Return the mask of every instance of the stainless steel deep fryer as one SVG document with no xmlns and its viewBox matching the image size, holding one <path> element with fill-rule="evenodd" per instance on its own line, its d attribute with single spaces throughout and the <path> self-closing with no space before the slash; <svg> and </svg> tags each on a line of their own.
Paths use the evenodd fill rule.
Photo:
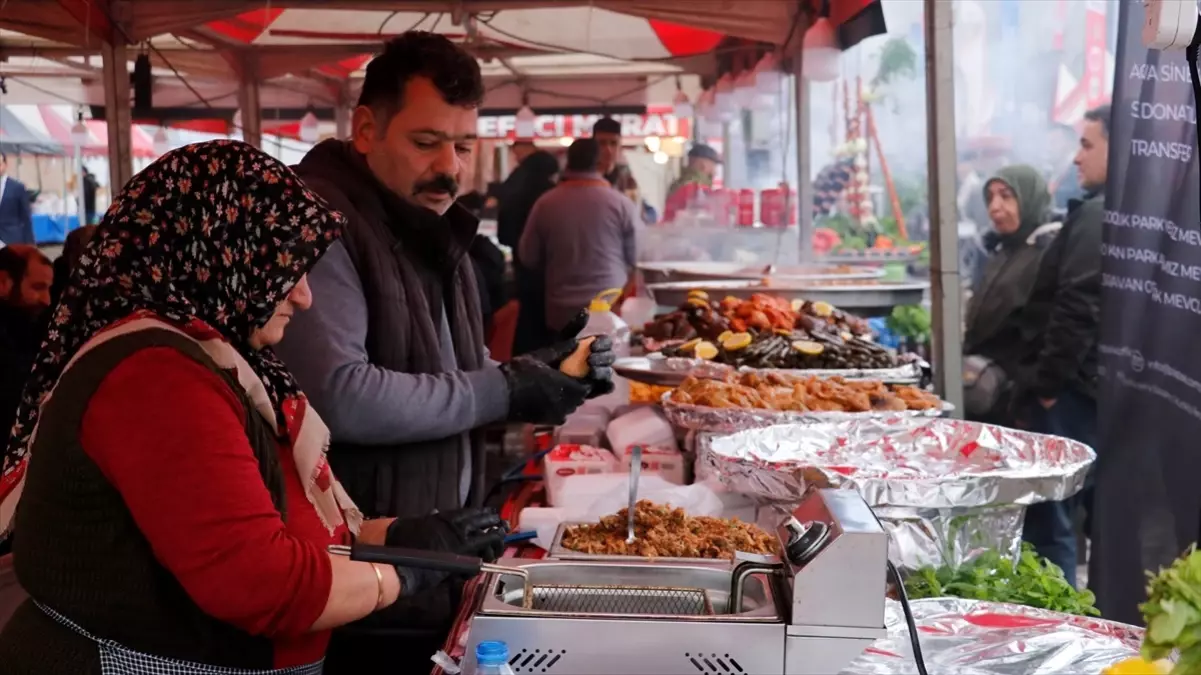
<svg viewBox="0 0 1201 675">
<path fill-rule="evenodd" d="M 493 568 L 470 600 L 473 610 L 464 670 L 473 670 L 476 643 L 501 639 L 509 645 L 514 672 L 559 675 L 692 675 L 699 674 L 794 675 L 827 675 L 838 672 L 878 638 L 883 637 L 888 537 L 862 499 L 851 491 L 824 490 L 812 492 L 778 531 L 785 555 L 783 562 L 739 561 L 725 567 L 706 563 L 573 560 L 505 561 L 504 569 Z"/>
</svg>

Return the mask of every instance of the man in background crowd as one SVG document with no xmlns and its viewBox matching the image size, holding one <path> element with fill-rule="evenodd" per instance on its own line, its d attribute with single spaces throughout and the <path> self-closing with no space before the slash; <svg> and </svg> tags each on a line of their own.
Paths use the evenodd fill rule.
<svg viewBox="0 0 1201 675">
<path fill-rule="evenodd" d="M 688 152 L 688 165 L 669 189 L 664 214 L 664 222 L 671 222 L 679 211 L 686 209 L 699 191 L 711 188 L 714 180 L 717 168 L 723 162 L 715 149 L 708 145 L 697 143 Z"/>
<path fill-rule="evenodd" d="M 96 223 L 96 199 L 98 187 L 98 183 L 95 176 L 90 172 L 85 165 L 82 169 L 83 183 L 83 204 L 85 216 L 85 224 L 90 225 Z"/>
<path fill-rule="evenodd" d="M 35 244 L 32 221 L 32 206 L 30 196 L 24 184 L 7 174 L 8 160 L 6 153 L 0 152 L 0 244 L 8 245 L 15 244 Z"/>
<path fill-rule="evenodd" d="M 480 222 L 455 201 L 461 186 L 470 183 L 484 85 L 476 58 L 440 34 L 411 30 L 390 41 L 367 67 L 358 105 L 352 113 L 352 140 L 329 139 L 315 146 L 296 168 L 302 180 L 348 219 L 341 237 L 308 274 L 314 300 L 312 310 L 297 314 L 277 350 L 330 429 L 329 464 L 365 517 L 410 517 L 439 513 L 423 527 L 388 531 L 386 544 L 482 557 L 493 552 L 470 541 L 461 523 L 493 515 L 472 507 L 483 501 L 484 451 L 481 427 L 501 420 L 558 425 L 589 396 L 611 392 L 611 371 L 592 371 L 606 382 L 561 374 L 558 363 L 576 348 L 576 340 L 563 340 L 553 350 L 500 365 L 490 360 L 484 345 L 479 289 L 468 253 Z M 328 675 L 371 672 L 387 662 L 395 672 L 417 672 L 444 640 L 460 601 L 461 583 L 453 579 L 429 591 L 403 600 L 361 624 L 335 633 L 324 667 Z M 593 346 L 593 357 L 607 350 Z"/>
<path fill-rule="evenodd" d="M 24 387 L 44 335 L 44 315 L 51 303 L 51 288 L 54 278 L 53 266 L 50 260 L 35 247 L 27 244 L 12 244 L 0 250 L 0 427 L 7 429 L 13 424 Z"/>
<path fill-rule="evenodd" d="M 594 122 L 592 137 L 597 143 L 599 148 L 599 162 L 597 168 L 610 185 L 631 199 L 638 208 L 642 222 L 653 223 L 656 219 L 654 210 L 642 200 L 637 183 L 628 165 L 621 161 L 623 152 L 621 122 L 608 116 Z"/>
<path fill-rule="evenodd" d="M 570 322 L 582 306 L 586 306 L 597 294 L 608 289 L 624 287 L 636 263 L 636 237 L 640 219 L 633 201 L 613 190 L 596 168 L 602 152 L 596 139 L 578 139 L 568 149 L 566 170 L 558 185 L 542 196 L 534 206 L 519 246 L 521 260 L 528 269 L 541 274 L 545 290 L 545 321 L 549 336 L 559 332 Z"/>
<path fill-rule="evenodd" d="M 1098 344 L 1101 285 L 1101 249 L 1109 144 L 1110 109 L 1108 105 L 1086 112 L 1075 161 L 1084 198 L 1072 200 L 1062 229 L 1046 251 L 1027 308 L 1046 319 L 1040 330 L 1033 331 L 1042 342 L 1033 384 L 1026 393 L 1027 422 L 1032 430 L 1066 437 L 1096 448 L 1098 422 L 1097 415 Z M 1079 553 L 1074 525 L 1077 505 L 1084 507 L 1086 515 L 1091 508 L 1092 481 L 1090 476 L 1082 493 L 1065 501 L 1038 503 L 1027 508 L 1024 536 L 1045 557 L 1061 566 L 1072 580 Z"/>
</svg>

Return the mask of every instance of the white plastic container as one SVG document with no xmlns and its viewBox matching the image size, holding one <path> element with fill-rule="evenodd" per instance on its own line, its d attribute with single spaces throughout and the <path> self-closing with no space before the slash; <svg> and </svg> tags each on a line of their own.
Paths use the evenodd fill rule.
<svg viewBox="0 0 1201 675">
<path fill-rule="evenodd" d="M 612 304 L 622 293 L 622 289 L 609 289 L 597 295 L 589 305 L 589 320 L 579 335 L 580 338 L 607 335 L 613 340 L 613 349 L 618 358 L 630 356 L 631 329 L 629 325 L 612 310 Z M 590 401 L 587 407 L 603 407 L 611 412 L 629 401 L 629 382 L 624 378 L 614 376 L 615 391 L 610 394 Z"/>
</svg>

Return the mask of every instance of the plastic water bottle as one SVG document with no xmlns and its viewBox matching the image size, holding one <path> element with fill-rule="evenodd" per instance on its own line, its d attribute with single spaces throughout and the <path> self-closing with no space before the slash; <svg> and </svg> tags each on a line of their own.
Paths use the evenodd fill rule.
<svg viewBox="0 0 1201 675">
<path fill-rule="evenodd" d="M 483 641 L 476 646 L 476 664 L 475 675 L 515 675 L 509 664 L 509 650 L 506 643 L 502 641 Z"/>
<path fill-rule="evenodd" d="M 630 356 L 631 329 L 629 325 L 612 310 L 612 304 L 622 293 L 622 289 L 609 289 L 597 295 L 589 305 L 589 320 L 579 335 L 580 338 L 607 335 L 613 340 L 613 350 L 618 358 Z M 611 412 L 629 402 L 629 383 L 623 378 L 614 376 L 615 389 L 612 393 L 589 401 L 585 406 L 603 408 Z"/>
</svg>

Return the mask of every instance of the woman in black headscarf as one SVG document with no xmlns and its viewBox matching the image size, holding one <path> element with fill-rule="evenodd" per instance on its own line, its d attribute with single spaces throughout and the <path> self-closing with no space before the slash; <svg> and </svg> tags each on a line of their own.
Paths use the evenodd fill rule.
<svg viewBox="0 0 1201 675">
<path fill-rule="evenodd" d="M 279 162 L 242 142 L 218 141 L 175 149 L 136 176 L 116 199 L 67 284 L 26 389 L 0 469 L 0 532 L 9 530 L 16 510 L 13 556 L 19 581 L 30 596 L 0 634 L 0 669 L 7 675 L 123 675 L 128 673 L 319 674 L 331 628 L 356 620 L 443 580 L 436 574 L 348 560 L 327 553 L 327 545 L 346 542 L 363 527 L 391 545 L 391 525 L 365 522 L 332 473 L 325 456 L 330 434 L 271 347 L 281 339 L 291 315 L 312 305 L 306 275 L 339 234 L 342 219 Z"/>
<path fill-rule="evenodd" d="M 544 291 L 539 274 L 526 273 L 517 254 L 517 249 L 530 212 L 539 198 L 553 187 L 560 169 L 558 160 L 547 151 L 537 151 L 528 156 L 514 171 L 505 185 L 498 216 L 498 240 L 513 251 L 513 264 L 520 310 L 513 345 L 513 356 L 529 352 L 544 345 L 547 340 L 544 316 Z"/>
</svg>

